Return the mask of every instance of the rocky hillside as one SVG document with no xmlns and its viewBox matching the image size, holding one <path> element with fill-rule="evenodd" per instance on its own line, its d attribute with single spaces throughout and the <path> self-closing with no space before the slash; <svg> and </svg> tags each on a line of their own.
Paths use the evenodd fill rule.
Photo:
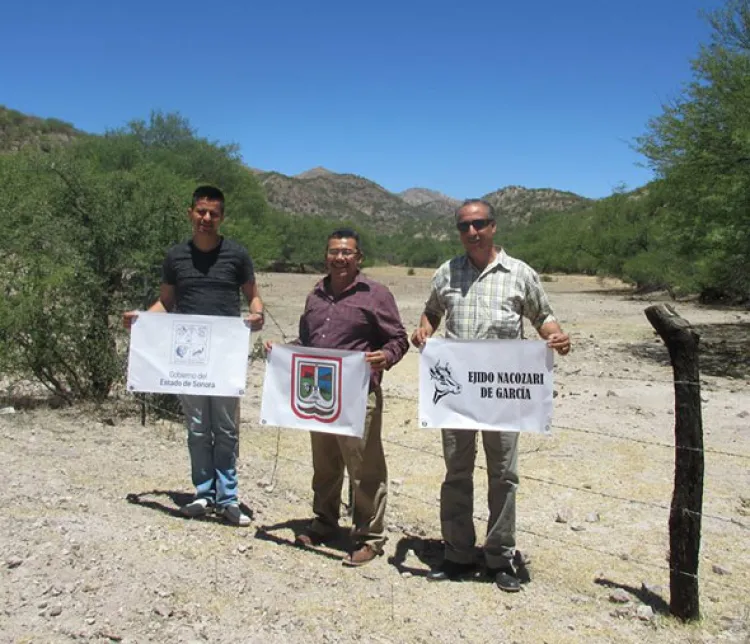
<svg viewBox="0 0 750 644">
<path fill-rule="evenodd" d="M 456 209 L 461 202 L 460 200 L 453 198 L 436 191 L 424 188 L 411 188 L 398 194 L 402 199 L 411 205 L 425 208 L 448 215 L 453 215 Z"/>
<path fill-rule="evenodd" d="M 321 166 L 319 166 L 303 172 L 295 176 L 296 178 L 301 179 L 312 179 L 320 177 L 328 177 L 337 174 Z"/>
<path fill-rule="evenodd" d="M 577 210 L 586 206 L 592 201 L 574 193 L 550 189 L 530 189 L 517 186 L 508 186 L 486 195 L 482 198 L 491 203 L 496 210 L 498 220 L 505 226 L 514 226 L 527 223 L 534 213 L 552 211 L 557 212 Z"/>
<path fill-rule="evenodd" d="M 304 215 L 318 215 L 354 221 L 379 227 L 383 232 L 399 229 L 405 220 L 413 223 L 417 222 L 431 232 L 443 231 L 452 226 L 452 216 L 460 201 L 435 191 L 424 188 L 412 188 L 400 193 L 392 193 L 374 182 L 356 175 L 335 173 L 320 166 L 292 177 L 275 172 L 255 171 L 266 192 L 270 204 L 279 210 Z M 576 194 L 550 189 L 532 189 L 510 186 L 483 196 L 496 208 L 501 227 L 527 223 L 533 213 L 545 211 L 563 211 L 576 209 L 585 205 L 588 200 Z"/>
<path fill-rule="evenodd" d="M 58 119 L 50 118 L 45 119 L 25 114 L 0 105 L 0 152 L 16 152 L 27 146 L 38 147 L 51 145 L 64 144 L 84 134 L 72 125 Z"/>
<path fill-rule="evenodd" d="M 317 168 L 292 177 L 275 172 L 260 173 L 256 175 L 265 189 L 268 201 L 274 207 L 283 211 L 305 215 L 319 215 L 376 226 L 385 231 L 398 230 L 406 220 L 411 223 L 420 222 L 431 229 L 434 225 L 443 226 L 445 218 L 445 209 L 433 207 L 429 204 L 413 204 L 368 179 L 356 175 L 333 173 L 322 168 Z"/>
</svg>

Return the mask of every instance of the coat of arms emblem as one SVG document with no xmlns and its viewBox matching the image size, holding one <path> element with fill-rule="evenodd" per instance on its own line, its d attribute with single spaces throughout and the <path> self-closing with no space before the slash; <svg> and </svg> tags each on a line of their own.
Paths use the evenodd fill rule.
<svg viewBox="0 0 750 644">
<path fill-rule="evenodd" d="M 292 354 L 292 372 L 291 403 L 293 412 L 299 417 L 305 419 L 312 419 L 325 423 L 332 423 L 339 417 L 341 409 L 342 373 L 342 363 L 341 358 L 328 358 L 306 355 Z"/>
<path fill-rule="evenodd" d="M 211 331 L 210 326 L 206 324 L 175 322 L 172 329 L 172 352 L 170 362 L 174 364 L 195 365 L 208 365 Z"/>
</svg>

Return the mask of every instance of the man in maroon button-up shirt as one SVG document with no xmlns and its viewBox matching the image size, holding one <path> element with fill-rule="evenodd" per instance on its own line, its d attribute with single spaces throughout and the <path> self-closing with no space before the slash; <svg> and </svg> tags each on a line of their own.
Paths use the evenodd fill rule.
<svg viewBox="0 0 750 644">
<path fill-rule="evenodd" d="M 315 517 L 306 532 L 297 536 L 298 543 L 312 545 L 334 535 L 338 527 L 344 469 L 348 470 L 353 489 L 353 527 L 354 549 L 343 560 L 344 565 L 355 566 L 366 564 L 381 553 L 385 542 L 384 526 L 387 492 L 387 471 L 381 439 L 382 415 L 382 397 L 380 385 L 383 371 L 397 363 L 408 350 L 408 341 L 394 297 L 387 288 L 359 273 L 362 257 L 357 233 L 350 229 L 340 229 L 329 235 L 326 253 L 327 276 L 317 284 L 308 296 L 299 326 L 299 343 L 304 346 L 362 351 L 371 367 L 371 375 L 364 435 L 363 439 L 311 431 L 313 466 L 313 509 Z"/>
</svg>

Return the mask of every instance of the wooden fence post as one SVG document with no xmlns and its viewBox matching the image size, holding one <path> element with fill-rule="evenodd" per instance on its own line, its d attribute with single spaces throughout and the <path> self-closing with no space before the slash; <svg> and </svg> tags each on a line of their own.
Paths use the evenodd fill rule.
<svg viewBox="0 0 750 644">
<path fill-rule="evenodd" d="M 670 544 L 670 613 L 685 621 L 698 619 L 700 615 L 698 573 L 701 530 L 704 464 L 702 421 L 699 376 L 698 335 L 686 320 L 679 316 L 670 305 L 660 304 L 645 308 L 646 317 L 667 346 L 673 369 L 675 396 L 675 462 L 674 487 L 669 520 Z"/>
</svg>

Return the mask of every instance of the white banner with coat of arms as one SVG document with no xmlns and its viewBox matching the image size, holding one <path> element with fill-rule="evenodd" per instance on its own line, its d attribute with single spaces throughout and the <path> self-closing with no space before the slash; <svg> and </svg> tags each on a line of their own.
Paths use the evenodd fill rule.
<svg viewBox="0 0 750 644">
<path fill-rule="evenodd" d="M 274 344 L 267 363 L 263 391 L 260 420 L 261 424 L 359 437 L 363 437 L 370 375 L 370 366 L 365 362 L 364 353 L 349 351 Z"/>
<path fill-rule="evenodd" d="M 420 357 L 419 423 L 422 428 L 433 428 L 550 433 L 553 402 L 553 352 L 544 341 L 514 340 L 453 340 L 432 338 L 427 340 Z"/>
</svg>

